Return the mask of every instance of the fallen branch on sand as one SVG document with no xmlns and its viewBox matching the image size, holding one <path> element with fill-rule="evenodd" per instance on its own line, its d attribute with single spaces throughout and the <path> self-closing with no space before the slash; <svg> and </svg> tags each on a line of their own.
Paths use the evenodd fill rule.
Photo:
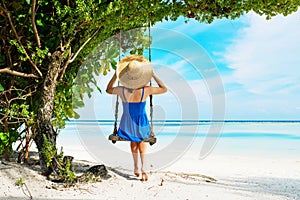
<svg viewBox="0 0 300 200">
<path fill-rule="evenodd" d="M 210 182 L 214 183 L 218 181 L 216 179 L 209 176 L 204 175 L 200 174 L 192 173 L 184 173 L 168 172 L 163 172 L 166 176 L 171 178 L 177 181 L 178 183 L 178 179 L 176 178 L 180 177 L 184 179 L 185 180 L 192 180 L 194 182 L 198 182 L 202 181 L 206 182 Z"/>
</svg>

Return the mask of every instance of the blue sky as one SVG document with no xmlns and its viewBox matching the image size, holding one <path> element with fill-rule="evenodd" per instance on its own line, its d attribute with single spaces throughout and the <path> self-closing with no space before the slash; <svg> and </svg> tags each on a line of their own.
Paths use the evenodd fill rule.
<svg viewBox="0 0 300 200">
<path fill-rule="evenodd" d="M 155 118 L 180 119 L 194 118 L 199 119 L 211 119 L 215 117 L 214 110 L 224 110 L 224 118 L 241 120 L 256 119 L 300 119 L 300 113 L 300 19 L 300 11 L 286 17 L 278 16 L 266 21 L 265 17 L 250 13 L 236 20 L 218 20 L 210 24 L 204 24 L 197 22 L 192 19 L 187 23 L 181 18 L 174 22 L 170 21 L 158 23 L 152 29 L 153 44 L 152 48 L 152 61 L 155 65 L 154 69 L 169 87 L 168 93 L 160 96 L 155 96 Z M 86 107 L 77 111 L 81 114 L 81 119 L 112 119 L 115 99 L 106 94 L 96 94 L 90 99 L 86 99 Z M 113 72 L 107 76 L 99 78 L 99 86 L 104 89 Z M 223 86 L 218 85 L 219 78 Z M 95 113 L 91 116 L 91 108 Z"/>
</svg>

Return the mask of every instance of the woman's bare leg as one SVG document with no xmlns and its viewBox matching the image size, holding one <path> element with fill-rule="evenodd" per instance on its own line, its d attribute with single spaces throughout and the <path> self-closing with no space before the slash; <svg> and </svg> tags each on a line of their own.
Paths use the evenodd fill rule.
<svg viewBox="0 0 300 200">
<path fill-rule="evenodd" d="M 148 179 L 148 177 L 145 170 L 145 157 L 147 146 L 145 142 L 142 142 L 138 143 L 138 144 L 141 162 L 142 167 L 141 165 L 142 177 L 142 181 L 147 181 Z"/>
<path fill-rule="evenodd" d="M 131 142 L 130 144 L 131 148 L 131 150 L 134 162 L 134 173 L 137 177 L 139 176 L 138 161 L 138 157 L 139 143 L 135 142 Z"/>
</svg>

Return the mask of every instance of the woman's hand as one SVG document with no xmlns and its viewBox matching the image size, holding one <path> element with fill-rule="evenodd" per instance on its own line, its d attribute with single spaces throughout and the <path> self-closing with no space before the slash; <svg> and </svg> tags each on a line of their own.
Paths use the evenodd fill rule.
<svg viewBox="0 0 300 200">
<path fill-rule="evenodd" d="M 113 86 L 115 83 L 117 79 L 116 70 L 113 76 L 109 82 L 107 86 L 106 91 L 108 94 L 114 94 L 115 92 L 114 91 L 114 87 Z"/>
<path fill-rule="evenodd" d="M 151 93 L 152 94 L 159 94 L 164 93 L 168 90 L 167 89 L 165 85 L 158 77 L 154 71 L 153 70 L 153 74 L 152 76 L 158 85 L 160 87 L 156 88 L 158 87 L 153 87 Z"/>
</svg>

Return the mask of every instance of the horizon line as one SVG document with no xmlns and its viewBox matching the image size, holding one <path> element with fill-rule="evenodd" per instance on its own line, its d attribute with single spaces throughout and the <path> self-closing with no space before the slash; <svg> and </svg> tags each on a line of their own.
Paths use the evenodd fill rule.
<svg viewBox="0 0 300 200">
<path fill-rule="evenodd" d="M 220 120 L 213 120 L 205 119 L 201 120 L 195 119 L 184 119 L 186 120 L 178 119 L 154 119 L 153 122 L 300 122 L 300 120 L 298 119 L 258 119 L 248 119 L 236 120 L 232 119 Z M 71 122 L 115 122 L 115 120 L 113 119 L 72 119 L 68 121 Z M 121 120 L 116 120 L 119 121 Z"/>
</svg>

